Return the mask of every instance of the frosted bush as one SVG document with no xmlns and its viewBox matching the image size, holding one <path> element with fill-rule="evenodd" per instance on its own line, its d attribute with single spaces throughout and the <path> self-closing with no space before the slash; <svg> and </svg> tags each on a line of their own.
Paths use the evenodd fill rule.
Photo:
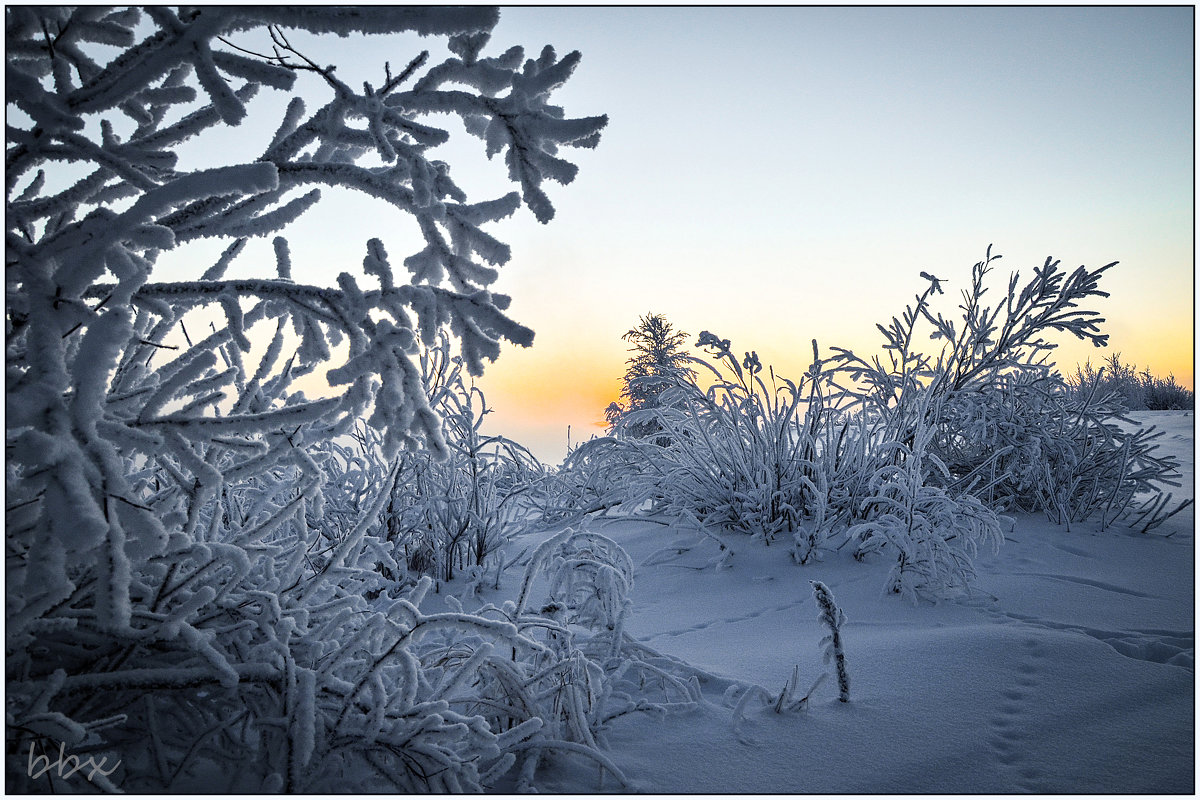
<svg viewBox="0 0 1200 800">
<path fill-rule="evenodd" d="M 936 295 L 944 294 L 941 280 L 922 272 L 929 285 L 899 317 L 877 327 L 884 336 L 885 364 L 878 356 L 869 362 L 842 348 L 835 347 L 834 365 L 858 384 L 852 390 L 854 405 L 863 404 L 883 412 L 905 414 L 927 388 L 936 401 L 991 385 L 1005 374 L 1048 371 L 1048 356 L 1056 346 L 1042 337 L 1052 330 L 1067 332 L 1098 347 L 1107 345 L 1107 336 L 1098 332 L 1103 320 L 1096 312 L 1078 308 L 1087 298 L 1108 296 L 1098 288 L 1099 279 L 1116 261 L 1093 271 L 1081 266 L 1069 275 L 1058 268 L 1059 262 L 1049 258 L 1022 287 L 1018 273 L 1011 274 L 1006 293 L 995 306 L 986 305 L 987 279 L 999 255 L 992 256 L 990 245 L 985 260 L 974 264 L 970 286 L 962 291 L 961 320 L 947 318 L 933 308 Z M 916 342 L 917 334 L 927 332 L 930 340 L 941 343 L 937 356 L 926 354 Z M 939 408 L 936 402 L 926 404 L 926 412 Z"/>
<path fill-rule="evenodd" d="M 857 544 L 854 556 L 860 560 L 875 552 L 891 552 L 897 560 L 887 580 L 887 590 L 915 599 L 919 596 L 937 596 L 968 588 L 974 575 L 973 560 L 981 546 L 998 549 L 1003 540 L 1002 519 L 969 494 L 953 495 L 940 487 L 928 484 L 928 474 L 935 471 L 945 472 L 940 460 L 926 451 L 933 431 L 926 427 L 916 430 L 912 449 L 899 441 L 885 445 L 883 451 L 895 454 L 898 463 L 880 467 L 872 477 L 873 495 L 862 502 L 866 520 L 851 527 L 848 534 Z"/>
<path fill-rule="evenodd" d="M 1142 515 L 1150 528 L 1164 520 L 1163 511 L 1147 513 L 1153 505 L 1166 507 L 1170 499 L 1163 486 L 1177 485 L 1178 465 L 1173 459 L 1154 454 L 1159 434 L 1152 428 L 1129 428 L 1131 421 L 1123 417 L 1119 397 L 1094 391 L 1081 397 L 1057 376 L 1015 376 L 1009 377 L 984 390 L 954 397 L 937 417 L 937 434 L 930 446 L 955 475 L 953 486 L 973 492 L 997 510 L 1044 511 L 1050 520 L 1070 528 L 1071 524 L 1095 520 L 1101 529 L 1121 520 L 1132 522 Z"/>
<path fill-rule="evenodd" d="M 447 453 L 442 459 L 427 451 L 398 454 L 398 470 L 384 514 L 394 556 L 414 572 L 429 574 L 439 580 L 452 580 L 457 572 L 483 566 L 527 513 L 533 502 L 531 497 L 545 477 L 545 469 L 526 448 L 500 435 L 484 435 L 480 429 L 488 410 L 482 390 L 464 380 L 462 359 L 451 354 L 449 338 L 442 336 L 436 347 L 424 349 L 420 356 L 420 377 L 435 412 L 439 416 Z"/>
<path fill-rule="evenodd" d="M 540 573 L 548 575 L 547 604 L 562 607 L 569 615 L 569 621 L 592 629 L 609 631 L 615 647 L 619 641 L 630 603 L 628 598 L 633 582 L 633 566 L 626 552 L 611 539 L 595 533 L 579 532 L 567 528 L 540 545 L 530 558 L 516 604 L 518 614 L 522 612 L 529 598 L 534 578 Z"/>
<path fill-rule="evenodd" d="M 794 531 L 819 503 L 815 440 L 825 412 L 819 359 L 799 386 L 767 369 L 769 386 L 756 353 L 749 353 L 740 361 L 733 355 L 729 342 L 704 331 L 696 346 L 709 349 L 716 365 L 700 359 L 690 359 L 697 371 L 703 370 L 714 381 L 703 391 L 692 376 L 681 376 L 660 394 L 657 407 L 624 413 L 613 428 L 618 440 L 637 441 L 625 428 L 639 429 L 652 422 L 664 434 L 659 452 L 643 449 L 642 458 L 647 464 L 634 479 L 642 495 L 653 500 L 655 510 L 670 515 L 689 515 L 702 526 L 747 533 L 768 544 L 783 533 Z"/>
<path fill-rule="evenodd" d="M 548 523 L 574 524 L 591 514 L 602 514 L 618 506 L 634 510 L 648 500 L 645 490 L 647 484 L 642 473 L 656 469 L 656 455 L 643 447 L 644 443 L 620 440 L 613 437 L 596 437 L 577 446 L 568 453 L 562 465 L 546 479 L 543 490 L 533 496 L 541 518 Z"/>
<path fill-rule="evenodd" d="M 590 531 L 567 528 L 540 544 L 529 557 L 516 602 L 484 606 L 475 614 L 512 624 L 522 637 L 526 648 L 480 652 L 471 641 L 447 636 L 429 657 L 438 662 L 477 660 L 481 679 L 460 696 L 446 694 L 454 705 L 487 718 L 490 730 L 498 731 L 503 744 L 519 755 L 509 760 L 511 786 L 519 790 L 532 789 L 539 767 L 549 753 L 588 757 L 627 791 L 632 785 L 603 752 L 605 728 L 613 719 L 634 712 L 657 714 L 695 706 L 700 698 L 699 687 L 681 677 L 662 657 L 631 640 L 622 628 L 630 609 L 633 569 L 627 553 L 611 539 Z"/>
<path fill-rule="evenodd" d="M 944 469 L 928 471 L 929 487 L 945 487 L 952 495 L 984 498 L 999 511 L 1009 507 L 1045 510 L 1055 522 L 1066 525 L 1098 516 L 1102 528 L 1121 517 L 1152 527 L 1165 519 L 1170 496 L 1161 487 L 1172 484 L 1176 464 L 1153 454 L 1153 430 L 1122 431 L 1115 423 L 1121 410 L 1107 394 L 1073 399 L 1062 379 L 1051 369 L 1050 355 L 1056 346 L 1042 337 L 1051 331 L 1067 332 L 1098 347 L 1108 344 L 1097 313 L 1080 307 L 1091 298 L 1106 296 L 1098 281 L 1116 262 L 1092 271 L 1083 266 L 1069 273 L 1059 270 L 1059 262 L 1049 258 L 1023 286 L 1017 273 L 1010 275 L 1006 292 L 994 306 L 986 303 L 988 277 L 997 258 L 988 248 L 987 258 L 973 267 L 970 286 L 962 291 L 957 322 L 934 310 L 934 299 L 943 292 L 941 280 L 923 273 L 930 285 L 888 326 L 878 326 L 885 337 L 886 364 L 878 357 L 869 362 L 837 347 L 833 364 L 854 382 L 843 397 L 847 408 L 862 408 L 874 414 L 887 427 L 886 439 L 913 449 L 916 432 L 931 426 L 936 432 L 927 449 Z M 941 344 L 935 357 L 925 353 L 916 345 L 920 333 Z M 902 450 L 892 450 L 883 465 L 895 465 Z"/>
</svg>

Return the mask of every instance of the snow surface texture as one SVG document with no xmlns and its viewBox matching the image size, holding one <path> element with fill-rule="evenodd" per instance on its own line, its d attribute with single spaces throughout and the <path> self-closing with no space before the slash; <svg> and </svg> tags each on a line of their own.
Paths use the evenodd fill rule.
<svg viewBox="0 0 1200 800">
<path fill-rule="evenodd" d="M 857 563 L 845 552 L 799 567 L 780 548 L 743 543 L 726 569 L 710 567 L 717 545 L 702 535 L 643 520 L 598 520 L 590 524 L 628 550 L 636 569 L 625 631 L 642 644 L 689 664 L 699 676 L 704 698 L 695 708 L 660 716 L 626 714 L 609 724 L 606 754 L 636 788 L 652 793 L 1190 793 L 1194 791 L 1194 511 L 1190 506 L 1149 536 L 1115 525 L 1098 534 L 1095 523 L 1067 528 L 1048 523 L 1044 514 L 1018 514 L 998 553 L 978 556 L 978 579 L 970 595 L 959 600 L 915 604 L 881 591 L 887 563 Z M 841 630 L 851 685 L 849 703 L 840 703 L 833 664 L 823 664 L 821 640 L 828 632 L 813 597 L 812 580 L 827 584 L 847 619 Z M 1181 460 L 1184 496 L 1194 493 L 1194 418 L 1190 412 L 1137 412 L 1136 421 L 1165 430 L 1161 449 Z M 777 713 L 767 701 L 747 704 L 735 726 L 733 706 L 745 687 L 757 685 L 776 695 L 798 665 L 800 693 L 826 672 L 804 711 Z M 539 790 L 568 793 L 597 791 L 596 764 L 565 755 L 539 771 Z M 480 602 L 495 602 L 518 593 L 518 574 L 509 571 L 497 592 L 487 587 Z"/>
</svg>

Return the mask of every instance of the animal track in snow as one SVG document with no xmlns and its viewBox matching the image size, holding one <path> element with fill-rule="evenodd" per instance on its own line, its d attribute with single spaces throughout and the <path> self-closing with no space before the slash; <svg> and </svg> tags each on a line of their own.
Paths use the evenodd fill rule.
<svg viewBox="0 0 1200 800">
<path fill-rule="evenodd" d="M 1004 702 L 999 705 L 996 712 L 989 720 L 990 729 L 989 743 L 996 760 L 1005 767 L 1015 770 L 1017 774 L 1013 788 L 1020 792 L 1039 792 L 1038 780 L 1040 774 L 1034 765 L 1021 765 L 1024 751 L 1028 745 L 1026 727 L 1023 723 L 1025 714 L 1037 684 L 1045 654 L 1043 647 L 1036 639 L 1030 638 L 1023 641 L 1021 653 L 1012 685 L 1001 692 Z"/>
<path fill-rule="evenodd" d="M 1084 585 L 1111 592 L 1146 599 L 1161 599 L 1156 596 L 1130 589 L 1106 582 L 1075 576 L 1051 573 L 1027 572 L 1029 573 L 1013 573 L 1021 575 L 1041 577 Z"/>
<path fill-rule="evenodd" d="M 735 624 L 756 618 L 770 612 L 781 612 L 810 603 L 808 599 L 799 599 L 776 606 L 754 610 L 742 615 L 716 620 L 701 621 L 685 628 L 655 633 L 640 639 L 644 643 L 660 637 L 668 636 L 672 637 L 684 635 L 688 633 L 700 631 L 713 626 L 723 624 Z"/>
<path fill-rule="evenodd" d="M 1084 548 L 1059 542 L 1051 541 L 1047 543 L 1055 549 L 1073 555 L 1085 558 L 1094 558 L 1093 554 Z"/>
<path fill-rule="evenodd" d="M 1005 612 L 1004 616 L 1046 629 L 1076 632 L 1091 637 L 1108 645 L 1119 654 L 1132 659 L 1172 665 L 1194 670 L 1194 631 L 1182 631 L 1159 629 L 1146 629 L 1126 631 L 1111 631 L 1083 626 L 1055 622 L 1028 615 Z"/>
</svg>

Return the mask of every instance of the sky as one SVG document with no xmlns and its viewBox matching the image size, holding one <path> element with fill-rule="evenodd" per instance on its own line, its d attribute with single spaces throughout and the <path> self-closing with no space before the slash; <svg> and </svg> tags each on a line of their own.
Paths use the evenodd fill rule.
<svg viewBox="0 0 1200 800">
<path fill-rule="evenodd" d="M 708 329 L 794 378 L 809 366 L 814 337 L 825 357 L 831 344 L 869 354 L 880 344 L 875 325 L 898 315 L 923 287 L 922 269 L 945 279 L 944 313 L 951 314 L 975 264 L 993 243 L 1001 282 L 1015 269 L 1027 277 L 1051 255 L 1069 269 L 1120 262 L 1101 282 L 1112 297 L 1096 302 L 1111 338 L 1106 351 L 1068 339 L 1056 353 L 1061 370 L 1111 354 L 1192 387 L 1194 351 L 1194 11 L 1191 7 L 1105 8 L 505 7 L 485 55 L 519 44 L 535 56 L 544 44 L 584 54 L 581 65 L 554 97 L 570 117 L 608 114 L 610 121 L 596 150 L 564 150 L 581 171 L 572 185 L 548 185 L 557 218 L 541 226 L 527 210 L 488 229 L 514 251 L 493 289 L 514 297 L 508 314 L 537 332 L 532 348 L 508 347 L 478 381 L 493 411 L 484 430 L 517 439 L 548 463 L 558 463 L 572 444 L 603 433 L 603 410 L 618 394 L 628 352 L 620 336 L 648 312 L 662 314 L 691 339 Z M 415 231 L 383 217 L 377 206 L 327 191 L 323 207 L 289 231 L 296 279 L 331 284 L 340 270 L 359 270 L 367 239 L 381 236 L 396 262 L 421 247 Z M 302 41 L 306 53 L 323 63 L 337 63 L 341 79 L 380 81 L 383 60 L 402 66 L 423 46 L 444 57 L 440 40 L 375 39 Z M 444 151 L 453 176 L 475 201 L 508 192 L 503 163 L 483 159 L 481 142 L 460 131 Z M 286 99 L 263 101 L 261 143 L 269 140 Z"/>
</svg>

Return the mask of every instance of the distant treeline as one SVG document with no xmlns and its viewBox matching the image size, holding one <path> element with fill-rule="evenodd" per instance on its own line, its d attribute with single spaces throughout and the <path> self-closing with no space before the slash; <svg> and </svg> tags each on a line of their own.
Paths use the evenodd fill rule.
<svg viewBox="0 0 1200 800">
<path fill-rule="evenodd" d="M 1173 374 L 1164 379 L 1153 375 L 1148 369 L 1139 372 L 1136 365 L 1121 363 L 1121 353 L 1113 353 L 1097 370 L 1089 360 L 1081 366 L 1077 366 L 1074 375 L 1068 375 L 1066 379 L 1079 395 L 1088 395 L 1098 386 L 1097 393 L 1117 392 L 1128 410 L 1178 410 L 1194 408 L 1194 392 L 1178 384 Z"/>
</svg>

